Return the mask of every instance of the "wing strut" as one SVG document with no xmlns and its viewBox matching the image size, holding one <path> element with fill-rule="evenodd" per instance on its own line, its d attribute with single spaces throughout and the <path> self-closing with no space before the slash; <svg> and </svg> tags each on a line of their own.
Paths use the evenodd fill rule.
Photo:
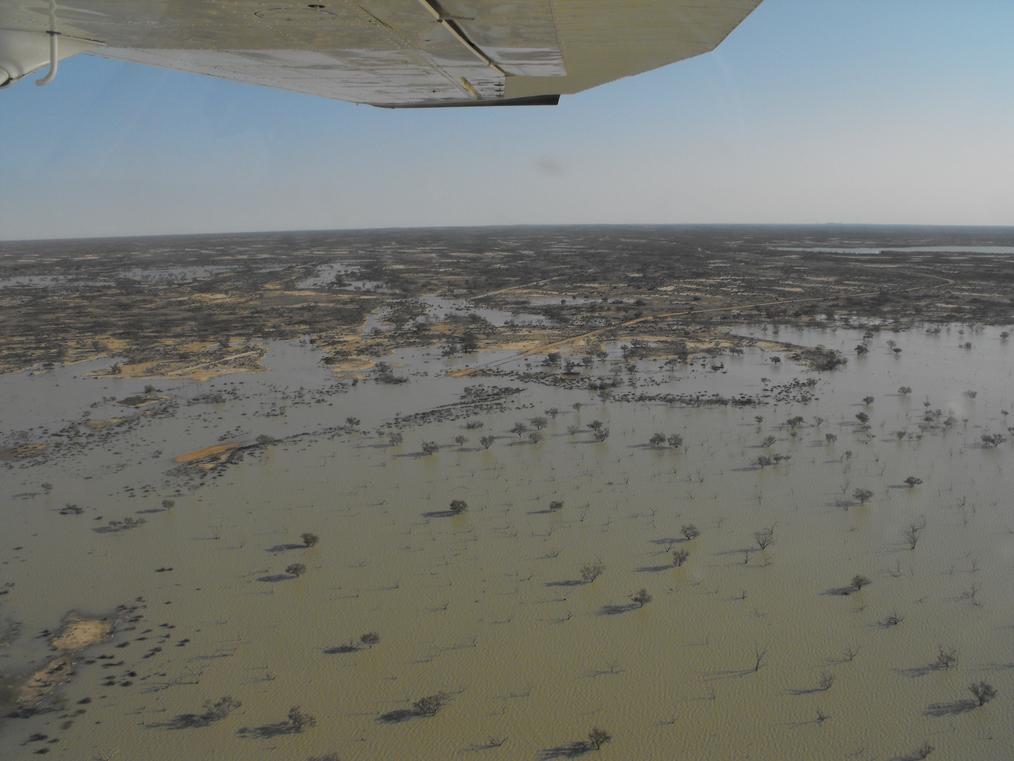
<svg viewBox="0 0 1014 761">
<path fill-rule="evenodd" d="M 50 58 L 49 69 L 46 75 L 35 82 L 36 86 L 44 86 L 50 84 L 56 77 L 58 70 L 59 59 L 58 52 L 58 39 L 61 33 L 51 30 L 46 33 L 49 35 Z"/>
</svg>

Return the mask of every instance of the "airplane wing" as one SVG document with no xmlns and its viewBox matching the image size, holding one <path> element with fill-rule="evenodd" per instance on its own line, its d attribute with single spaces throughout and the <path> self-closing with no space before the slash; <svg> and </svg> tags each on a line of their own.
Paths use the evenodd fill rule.
<svg viewBox="0 0 1014 761">
<path fill-rule="evenodd" d="M 343 100 L 389 107 L 550 104 L 566 95 L 713 50 L 762 0 L 324 0 L 310 3 L 285 0 L 59 0 L 0 0 L 0 87 L 47 66 L 53 71 L 61 58 L 81 52 Z"/>
</svg>

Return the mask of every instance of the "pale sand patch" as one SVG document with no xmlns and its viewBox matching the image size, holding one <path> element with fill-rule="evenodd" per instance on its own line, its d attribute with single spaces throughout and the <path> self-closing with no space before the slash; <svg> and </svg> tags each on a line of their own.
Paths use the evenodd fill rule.
<svg viewBox="0 0 1014 761">
<path fill-rule="evenodd" d="M 358 374 L 366 372 L 370 370 L 374 367 L 375 363 L 374 359 L 367 357 L 351 357 L 329 364 L 329 369 L 335 378 L 346 377 L 350 374 Z"/>
<path fill-rule="evenodd" d="M 26 459 L 38 456 L 44 453 L 49 444 L 39 442 L 37 443 L 28 443 L 6 448 L 0 448 L 0 460 L 13 460 Z"/>
<path fill-rule="evenodd" d="M 19 706 L 36 705 L 41 702 L 56 688 L 70 679 L 74 672 L 73 655 L 110 637 L 113 629 L 113 623 L 110 619 L 86 617 L 72 611 L 65 618 L 61 629 L 50 641 L 50 645 L 62 654 L 52 658 L 43 666 L 31 674 L 17 689 L 16 701 Z"/>
<path fill-rule="evenodd" d="M 19 686 L 16 695 L 16 703 L 20 706 L 31 706 L 39 703 L 54 689 L 68 680 L 74 673 L 72 661 L 68 656 L 59 656 L 48 661 L 44 666 L 33 673 Z"/>
<path fill-rule="evenodd" d="M 53 647 L 62 652 L 75 652 L 95 644 L 109 637 L 112 632 L 113 625 L 112 621 L 104 618 L 90 618 L 82 616 L 75 612 L 71 612 L 65 619 L 63 626 L 60 631 L 50 642 Z"/>
<path fill-rule="evenodd" d="M 179 455 L 173 459 L 177 464 L 186 464 L 208 459 L 220 459 L 242 446 L 238 443 L 230 442 L 210 446 L 184 454 Z"/>
</svg>

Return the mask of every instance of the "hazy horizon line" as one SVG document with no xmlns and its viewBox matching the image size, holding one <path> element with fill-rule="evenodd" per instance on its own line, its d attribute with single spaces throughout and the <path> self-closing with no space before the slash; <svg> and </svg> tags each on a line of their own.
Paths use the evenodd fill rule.
<svg viewBox="0 0 1014 761">
<path fill-rule="evenodd" d="M 581 223 L 559 222 L 555 223 L 529 223 L 450 225 L 396 225 L 338 228 L 294 228 L 200 231 L 165 233 L 161 232 L 56 237 L 0 238 L 0 244 L 79 241 L 185 237 L 259 235 L 310 233 L 353 233 L 362 232 L 515 229 L 591 228 L 780 228 L 836 228 L 857 230 L 877 229 L 947 230 L 962 231 L 985 230 L 1008 231 L 1014 234 L 1014 224 L 937 224 L 915 223 L 807 222 L 691 222 Z"/>
</svg>

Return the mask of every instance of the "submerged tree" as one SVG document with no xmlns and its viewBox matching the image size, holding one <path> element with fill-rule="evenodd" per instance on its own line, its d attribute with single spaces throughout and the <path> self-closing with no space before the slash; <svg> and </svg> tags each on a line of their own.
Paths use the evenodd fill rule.
<svg viewBox="0 0 1014 761">
<path fill-rule="evenodd" d="M 639 608 L 652 601 L 653 597 L 644 587 L 638 591 L 630 595 L 631 601 Z"/>
<path fill-rule="evenodd" d="M 769 545 L 773 543 L 774 535 L 774 526 L 762 529 L 754 533 L 754 538 L 757 545 L 761 550 L 765 550 Z"/>
<path fill-rule="evenodd" d="M 602 746 L 612 740 L 612 736 L 606 731 L 595 726 L 590 732 L 588 736 L 589 745 L 597 751 L 601 749 Z"/>
<path fill-rule="evenodd" d="M 862 505 L 866 503 L 873 495 L 872 491 L 868 489 L 856 488 L 852 493 L 852 497 Z"/>
<path fill-rule="evenodd" d="M 580 575 L 583 583 L 588 584 L 593 582 L 605 571 L 605 565 L 599 562 L 595 562 L 582 567 L 580 571 Z"/>
<path fill-rule="evenodd" d="M 990 683 L 983 681 L 971 683 L 968 688 L 975 698 L 979 707 L 983 706 L 995 698 L 997 694 L 996 690 Z"/>
<path fill-rule="evenodd" d="M 413 704 L 413 712 L 419 716 L 430 717 L 434 716 L 446 705 L 447 699 L 443 693 L 437 693 L 437 694 L 426 696 L 417 700 Z"/>
<path fill-rule="evenodd" d="M 857 592 L 861 591 L 862 588 L 871 584 L 873 582 L 867 577 L 860 574 L 853 575 L 851 582 L 851 587 Z"/>
<path fill-rule="evenodd" d="M 934 666 L 939 669 L 947 670 L 953 667 L 957 661 L 957 652 L 956 648 L 950 647 L 945 647 L 941 645 L 938 648 L 938 654 Z"/>
<path fill-rule="evenodd" d="M 904 536 L 910 550 L 914 550 L 918 543 L 922 532 L 926 524 L 924 519 L 918 523 L 912 523 L 904 530 Z"/>
</svg>

